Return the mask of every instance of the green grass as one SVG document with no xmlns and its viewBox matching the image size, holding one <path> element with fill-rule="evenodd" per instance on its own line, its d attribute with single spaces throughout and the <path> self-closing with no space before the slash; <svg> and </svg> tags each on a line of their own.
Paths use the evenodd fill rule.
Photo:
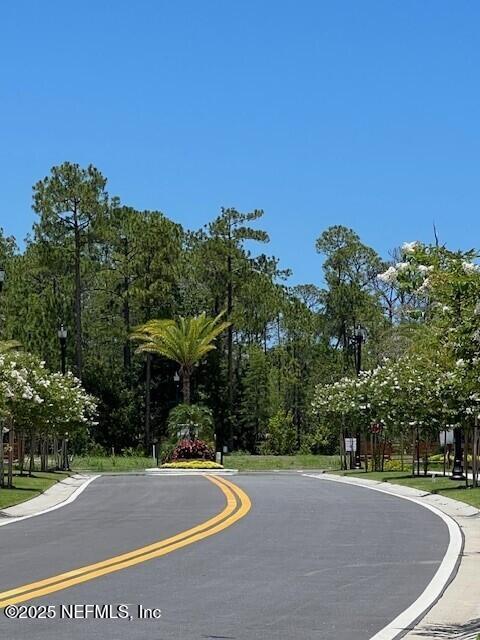
<svg viewBox="0 0 480 640">
<path fill-rule="evenodd" d="M 263 455 L 247 455 L 234 454 L 224 457 L 224 466 L 230 468 L 234 468 L 240 471 L 286 470 L 291 469 L 338 469 L 340 465 L 340 461 L 338 456 L 315 455 L 297 455 L 285 456 Z"/>
<path fill-rule="evenodd" d="M 241 455 L 233 454 L 224 457 L 224 466 L 241 470 L 274 470 L 297 469 L 339 469 L 339 456 L 304 455 L 280 456 L 267 455 L 263 456 Z M 73 470 L 88 470 L 101 472 L 142 470 L 156 466 L 155 461 L 151 458 L 136 456 L 126 456 L 104 457 L 85 456 L 74 458 L 72 465 Z"/>
<path fill-rule="evenodd" d="M 32 477 L 25 476 L 21 476 L 15 473 L 13 479 L 14 489 L 0 489 L 0 510 L 20 503 L 35 497 L 43 492 L 57 482 L 68 476 L 68 473 L 56 472 L 35 472 Z"/>
<path fill-rule="evenodd" d="M 152 457 L 134 456 L 110 456 L 106 457 L 94 456 L 86 456 L 82 457 L 74 457 L 71 467 L 75 470 L 89 470 L 101 472 L 118 471 L 128 471 L 143 470 L 147 468 L 151 468 L 156 466 L 156 462 Z"/>
<path fill-rule="evenodd" d="M 453 481 L 448 478 L 440 477 L 412 477 L 410 472 L 387 471 L 383 472 L 371 472 L 348 471 L 344 472 L 336 472 L 340 475 L 350 475 L 358 477 L 401 485 L 445 496 L 468 504 L 480 509 L 480 488 L 465 488 L 465 481 Z"/>
</svg>

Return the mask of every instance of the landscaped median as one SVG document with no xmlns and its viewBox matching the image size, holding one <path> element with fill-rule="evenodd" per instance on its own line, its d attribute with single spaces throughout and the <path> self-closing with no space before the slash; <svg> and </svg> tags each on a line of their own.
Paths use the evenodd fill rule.
<svg viewBox="0 0 480 640">
<path fill-rule="evenodd" d="M 48 489 L 56 483 L 66 478 L 70 474 L 63 472 L 34 472 L 33 476 L 21 475 L 15 473 L 13 477 L 13 489 L 0 489 L 0 509 L 4 509 L 21 503 L 36 497 Z"/>
</svg>

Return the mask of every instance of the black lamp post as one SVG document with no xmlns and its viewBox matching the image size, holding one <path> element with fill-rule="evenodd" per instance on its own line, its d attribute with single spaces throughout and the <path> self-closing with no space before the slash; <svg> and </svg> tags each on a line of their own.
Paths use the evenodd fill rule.
<svg viewBox="0 0 480 640">
<path fill-rule="evenodd" d="M 67 374 L 66 373 L 66 345 L 68 333 L 67 329 L 66 329 L 62 323 L 58 331 L 58 335 L 60 343 L 61 355 L 61 370 L 63 375 Z"/>
<path fill-rule="evenodd" d="M 359 325 L 356 331 L 354 339 L 356 375 L 359 376 L 362 368 L 362 346 L 367 337 L 367 332 L 363 327 Z M 354 465 L 354 469 L 361 469 L 361 446 L 360 448 L 361 433 L 359 429 L 357 429 L 356 436 L 356 447 Z"/>
<path fill-rule="evenodd" d="M 178 371 L 176 371 L 173 378 L 175 383 L 176 391 L 176 399 L 175 401 L 177 405 L 179 402 L 179 387 L 180 377 Z"/>
<path fill-rule="evenodd" d="M 454 427 L 454 464 L 450 478 L 452 480 L 465 480 L 463 465 L 462 436 L 462 431 L 460 427 Z"/>
</svg>

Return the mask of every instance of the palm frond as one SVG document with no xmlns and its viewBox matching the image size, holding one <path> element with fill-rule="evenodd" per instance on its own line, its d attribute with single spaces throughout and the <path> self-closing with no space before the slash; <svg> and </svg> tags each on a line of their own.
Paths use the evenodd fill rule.
<svg viewBox="0 0 480 640">
<path fill-rule="evenodd" d="M 224 314 L 220 314 L 214 318 L 208 317 L 204 312 L 197 316 L 188 318 L 180 317 L 176 320 L 158 319 L 149 321 L 134 330 L 130 338 L 141 343 L 137 349 L 137 353 L 154 353 L 176 362 L 184 369 L 190 370 L 208 353 L 216 348 L 214 342 L 217 337 L 230 326 L 230 322 L 220 321 Z"/>
</svg>

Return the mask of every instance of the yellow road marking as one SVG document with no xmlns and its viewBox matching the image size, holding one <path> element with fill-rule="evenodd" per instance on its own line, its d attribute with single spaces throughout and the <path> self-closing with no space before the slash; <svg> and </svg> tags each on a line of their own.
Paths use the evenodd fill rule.
<svg viewBox="0 0 480 640">
<path fill-rule="evenodd" d="M 222 491 L 226 498 L 226 506 L 220 513 L 199 525 L 168 538 L 117 556 L 36 582 L 28 584 L 0 593 L 0 608 L 29 600 L 74 586 L 101 576 L 127 568 L 167 554 L 220 532 L 233 524 L 247 514 L 251 507 L 251 502 L 246 493 L 233 483 L 222 478 L 210 475 L 206 477 Z"/>
</svg>

